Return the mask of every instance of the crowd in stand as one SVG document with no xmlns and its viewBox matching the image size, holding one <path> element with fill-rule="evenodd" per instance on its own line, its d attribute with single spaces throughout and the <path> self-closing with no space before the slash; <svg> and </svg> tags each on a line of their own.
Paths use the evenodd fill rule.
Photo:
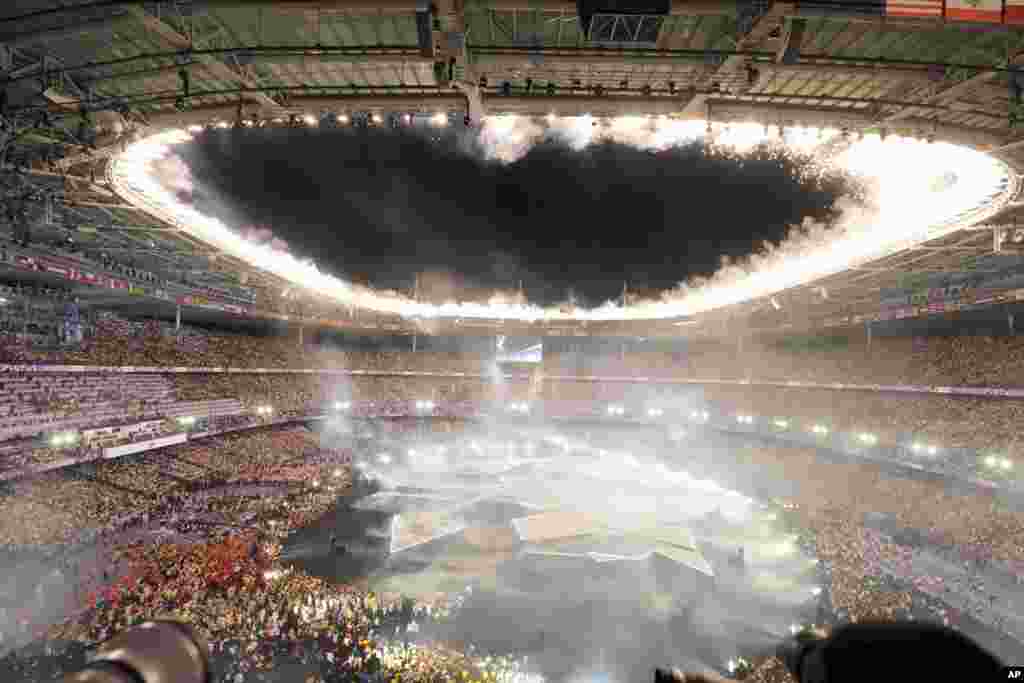
<svg viewBox="0 0 1024 683">
<path fill-rule="evenodd" d="M 479 354 L 348 352 L 299 345 L 295 339 L 272 337 L 173 335 L 154 321 L 140 326 L 116 319 L 99 319 L 95 337 L 78 349 L 26 352 L 20 361 L 108 366 L 123 365 L 348 370 L 371 374 L 347 377 L 329 374 L 297 375 L 169 375 L 179 402 L 234 398 L 248 411 L 271 405 L 276 419 L 319 413 L 333 401 L 373 401 L 406 409 L 409 401 L 428 399 L 451 408 L 456 403 L 522 401 L 543 398 L 567 405 L 618 401 L 661 402 L 681 409 L 701 403 L 713 404 L 722 413 L 750 414 L 765 420 L 780 418 L 795 424 L 823 424 L 833 432 L 871 432 L 881 444 L 906 446 L 915 441 L 939 446 L 944 454 L 931 459 L 930 466 L 968 471 L 975 465 L 953 462 L 954 449 L 971 449 L 1011 457 L 1021 449 L 1019 430 L 998 427 L 1017 423 L 1020 401 L 959 397 L 942 394 L 887 394 L 879 392 L 729 384 L 681 384 L 573 381 L 580 376 L 733 380 L 749 376 L 766 381 L 865 382 L 951 385 L 1012 380 L 1016 358 L 1024 359 L 1024 346 L 1012 338 L 935 338 L 918 345 L 909 340 L 875 339 L 870 351 L 862 347 L 793 352 L 765 346 L 721 350 L 702 348 L 692 354 L 635 354 L 625 359 L 607 358 L 582 361 L 576 356 L 549 356 L 534 372 L 534 381 L 515 380 L 495 381 L 491 364 Z M 239 426 L 265 418 L 219 416 Z M 435 373 L 431 376 L 387 376 L 372 373 Z"/>
<path fill-rule="evenodd" d="M 254 299 L 252 292 L 236 286 L 212 289 L 207 285 L 195 281 L 181 273 L 173 271 L 154 272 L 142 267 L 131 258 L 125 259 L 116 258 L 104 251 L 88 250 L 70 238 L 57 241 L 27 240 L 20 244 L 16 242 L 8 242 L 4 234 L 0 232 L 0 262 L 12 263 L 16 254 L 32 256 L 34 252 L 25 251 L 25 248 L 42 249 L 47 256 L 63 257 L 87 268 L 94 268 L 159 287 L 167 287 L 173 283 L 193 289 L 198 293 L 227 297 L 233 300 L 239 299 L 251 303 Z"/>
<path fill-rule="evenodd" d="M 47 643 L 67 642 L 88 647 L 133 624 L 152 618 L 174 618 L 195 625 L 210 643 L 217 681 L 259 680 L 259 673 L 283 664 L 303 663 L 305 680 L 350 681 L 356 673 L 374 680 L 391 680 L 395 673 L 410 681 L 507 681 L 514 662 L 500 658 L 486 660 L 427 640 L 431 621 L 445 618 L 461 602 L 442 596 L 414 601 L 395 595 L 376 595 L 360 585 L 332 585 L 280 565 L 281 542 L 289 532 L 321 516 L 350 483 L 351 452 L 323 450 L 317 437 L 302 429 L 276 429 L 92 465 L 87 471 L 54 473 L 16 483 L 0 500 L 0 539 L 11 576 L 19 572 L 11 564 L 32 559 L 44 547 L 59 560 L 58 571 L 70 587 L 64 619 L 49 627 L 34 620 L 41 612 L 42 592 L 16 610 L 0 606 L 0 648 L 45 635 Z M 85 651 L 78 647 L 55 649 L 49 644 L 44 652 L 0 659 L 5 676 L 34 679 L 84 664 Z M 226 492 L 223 486 L 230 482 L 256 485 L 259 492 Z M 76 549 L 99 538 L 95 555 Z M 267 482 L 283 485 L 276 493 L 268 493 Z"/>
<path fill-rule="evenodd" d="M 332 586 L 298 572 L 279 572 L 276 563 L 284 535 L 321 515 L 348 481 L 349 452 L 324 452 L 317 437 L 301 429 L 289 428 L 228 436 L 14 482 L 0 502 L 0 535 L 8 560 L 25 556 L 31 548 L 52 548 L 71 558 L 67 549 L 97 534 L 117 543 L 110 548 L 110 570 L 98 565 L 61 565 L 83 585 L 73 596 L 77 616 L 47 631 L 50 639 L 92 644 L 136 622 L 165 615 L 197 624 L 213 643 L 225 680 L 244 680 L 280 663 L 282 655 L 307 664 L 320 680 L 338 680 L 339 672 L 397 672 L 414 661 L 424 672 L 462 674 L 485 680 L 475 657 L 443 647 L 424 645 L 430 619 L 445 614 L 453 605 L 441 596 L 430 603 L 403 606 L 399 596 L 374 596 L 358 585 Z M 738 462 L 797 483 L 784 505 L 795 529 L 824 563 L 831 605 L 840 619 L 894 618 L 923 615 L 958 626 L 969 615 L 943 601 L 945 585 L 940 577 L 915 574 L 906 549 L 861 521 L 869 514 L 887 514 L 901 525 L 921 530 L 933 547 L 946 546 L 976 564 L 1002 564 L 1024 578 L 1024 520 L 993 498 L 951 495 L 941 482 L 894 480 L 872 466 L 822 463 L 810 450 L 754 447 L 737 452 Z M 222 487 L 228 483 L 299 482 L 300 486 L 284 486 L 278 495 L 226 496 Z M 755 670 L 753 680 L 787 681 L 776 662 L 768 661 Z M 160 541 L 130 531 L 146 525 L 162 527 Z M 30 635 L 33 629 L 28 610 L 15 616 L 18 628 Z M 25 675 L 33 659 L 0 663 Z M 988 598 L 983 586 L 974 590 L 981 605 Z M 504 659 L 499 668 L 507 674 L 516 664 Z"/>
<path fill-rule="evenodd" d="M 809 449 L 752 447 L 739 453 L 739 461 L 763 475 L 781 477 L 795 483 L 794 492 L 784 503 L 784 511 L 806 546 L 823 562 L 833 613 L 827 621 L 883 619 L 927 619 L 962 629 L 974 622 L 1021 637 L 1020 624 L 1008 622 L 999 589 L 1013 591 L 1024 579 L 1024 518 L 994 497 L 953 494 L 943 483 L 893 479 L 872 466 L 821 462 Z M 778 660 L 771 658 L 761 663 L 749 679 L 757 682 L 787 683 L 793 680 Z M 878 531 L 866 519 L 883 514 L 896 526 L 914 530 L 914 541 L 899 533 Z M 926 569 L 937 565 L 933 558 L 940 557 L 960 569 L 952 579 L 949 573 L 931 573 Z"/>
<path fill-rule="evenodd" d="M 396 596 L 371 597 L 359 586 L 331 587 L 298 573 L 269 575 L 284 534 L 321 514 L 347 477 L 349 454 L 326 452 L 302 429 L 277 429 L 213 437 L 162 451 L 99 462 L 84 443 L 71 450 L 90 463 L 11 482 L 0 499 L 0 541 L 6 557 L 22 557 L 32 548 L 64 549 L 93 538 L 141 524 L 159 522 L 168 541 L 117 548 L 123 576 L 75 596 L 81 614 L 50 633 L 90 644 L 129 624 L 161 614 L 206 623 L 218 652 L 237 664 L 231 675 L 270 666 L 279 648 L 299 648 L 324 681 L 340 671 L 396 671 L 414 659 L 428 671 L 468 672 L 473 678 L 485 675 L 470 657 L 453 650 L 396 645 L 393 636 L 426 616 L 402 621 Z M 237 398 L 249 413 L 212 417 L 202 428 L 211 432 L 259 423 L 268 418 L 252 414 L 258 406 L 272 405 L 274 419 L 312 414 L 341 401 L 375 401 L 378 413 L 408 414 L 410 401 L 427 397 L 445 405 L 445 414 L 472 414 L 483 400 L 541 398 L 580 403 L 651 399 L 652 386 L 661 390 L 657 400 L 714 403 L 734 411 L 875 432 L 881 441 L 900 442 L 915 438 L 943 445 L 1014 450 L 1019 401 L 919 396 L 898 399 L 873 393 L 714 384 L 667 389 L 661 384 L 548 381 L 538 395 L 527 382 L 496 383 L 482 378 L 210 373 L 165 375 L 178 402 Z M 891 478 L 872 465 L 823 463 L 808 449 L 763 447 L 739 454 L 749 465 L 768 469 L 797 483 L 790 504 L 794 527 L 826 564 L 832 608 L 851 619 L 913 615 L 924 603 L 934 618 L 953 624 L 984 609 L 950 607 L 946 579 L 918 572 L 912 553 L 863 521 L 871 514 L 885 514 L 900 526 L 917 530 L 927 547 L 972 569 L 997 568 L 1019 581 L 1024 575 L 1024 522 L 994 497 L 954 495 L 941 483 Z M 736 379 L 893 384 L 1024 386 L 1014 373 L 1024 358 L 1024 345 L 1011 339 L 948 338 L 914 346 L 907 340 L 875 340 L 871 349 L 793 353 L 761 348 L 681 358 L 655 354 L 581 363 L 556 356 L 544 359 L 543 374 Z M 136 330 L 137 345 L 129 349 L 116 325 L 80 349 L 29 353 L 28 361 L 88 365 L 359 369 L 370 372 L 487 373 L 487 360 L 472 354 L 355 353 L 300 347 L 294 339 L 211 336 L 189 346 L 152 325 Z M 244 485 L 258 481 L 281 485 L 281 495 L 259 498 L 188 495 L 215 486 Z M 783 681 L 778 663 L 769 659 L 753 673 L 754 680 Z M 27 453 L 35 462 L 69 455 L 69 448 L 37 447 Z M 982 608 L 990 598 L 983 586 L 968 590 Z M 189 515 L 168 518 L 167 503 Z M 237 529 L 211 538 L 211 529 Z M 301 486 L 323 481 L 320 490 Z"/>
</svg>

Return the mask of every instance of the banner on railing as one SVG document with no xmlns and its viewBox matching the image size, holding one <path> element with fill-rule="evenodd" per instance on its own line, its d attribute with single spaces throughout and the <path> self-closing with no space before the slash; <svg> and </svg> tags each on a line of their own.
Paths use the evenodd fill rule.
<svg viewBox="0 0 1024 683">
<path fill-rule="evenodd" d="M 886 0 L 886 15 L 900 17 L 935 18 L 941 18 L 943 11 L 943 0 Z"/>
<path fill-rule="evenodd" d="M 1003 0 L 946 0 L 946 19 L 952 21 L 977 22 L 999 24 L 1002 20 Z"/>
<path fill-rule="evenodd" d="M 103 458 L 114 458 L 164 447 L 183 443 L 187 441 L 187 436 L 184 432 L 146 441 L 122 445 L 103 449 Z"/>
<path fill-rule="evenodd" d="M 101 276 L 95 273 L 87 271 L 79 271 L 77 280 L 86 284 L 99 285 L 104 282 L 104 278 Z"/>
<path fill-rule="evenodd" d="M 1006 0 L 1005 6 L 1004 23 L 1009 24 L 1024 25 L 1024 0 Z"/>
</svg>

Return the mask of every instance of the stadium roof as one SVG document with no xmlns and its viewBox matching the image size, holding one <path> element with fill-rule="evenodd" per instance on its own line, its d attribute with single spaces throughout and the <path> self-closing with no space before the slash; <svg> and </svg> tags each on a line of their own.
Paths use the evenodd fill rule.
<svg viewBox="0 0 1024 683">
<path fill-rule="evenodd" d="M 180 125 L 338 113 L 436 111 L 544 114 L 662 114 L 719 121 L 754 120 L 769 124 L 827 125 L 852 131 L 881 130 L 960 143 L 993 153 L 1014 168 L 1024 168 L 1024 132 L 1013 124 L 1022 110 L 1014 91 L 1016 65 L 1024 61 L 1024 0 L 1003 0 L 990 14 L 959 1 L 782 2 L 715 0 L 664 0 L 637 14 L 609 1 L 497 0 L 479 2 L 390 0 L 140 2 L 19 0 L 0 6 L 0 69 L 7 83 L 3 112 L 10 125 L 2 162 L 33 170 L 29 175 L 7 176 L 3 190 L 8 196 L 34 188 L 50 198 L 48 223 L 57 237 L 68 235 L 109 252 L 129 251 L 146 266 L 190 273 L 197 281 L 226 290 L 237 286 L 277 293 L 289 284 L 222 252 L 117 197 L 105 183 L 107 159 L 146 132 Z M 961 230 L 828 278 L 688 321 L 549 323 L 543 331 L 558 334 L 720 334 L 732 320 L 764 316 L 763 327 L 802 328 L 877 318 L 883 290 L 904 285 L 909 277 L 963 273 L 965 256 L 973 257 L 971 272 L 1004 272 L 1021 258 L 998 247 L 991 229 Z M 445 324 L 448 332 L 483 333 L 501 328 L 537 333 L 538 326 L 488 320 Z M 986 220 L 989 225 L 1016 226 L 1023 206 L 1011 201 Z M 384 318 L 367 315 L 362 321 L 369 330 Z M 401 322 L 392 331 L 421 329 Z"/>
</svg>

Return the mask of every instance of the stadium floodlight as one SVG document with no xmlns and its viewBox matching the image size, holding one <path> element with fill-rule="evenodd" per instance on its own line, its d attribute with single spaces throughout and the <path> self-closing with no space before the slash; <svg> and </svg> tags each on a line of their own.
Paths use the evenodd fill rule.
<svg viewBox="0 0 1024 683">
<path fill-rule="evenodd" d="M 310 114 L 308 114 L 303 117 L 303 122 L 308 126 L 314 126 L 317 122 L 317 118 Z"/>
<path fill-rule="evenodd" d="M 338 119 L 339 123 L 346 124 L 350 122 L 350 117 L 346 114 L 342 114 L 338 116 Z"/>
<path fill-rule="evenodd" d="M 829 432 L 828 428 L 822 425 L 817 424 L 812 427 L 812 432 L 819 435 L 825 435 Z"/>
<path fill-rule="evenodd" d="M 375 124 L 379 124 L 383 122 L 383 119 L 381 115 L 375 112 L 372 116 L 372 120 Z"/>
<path fill-rule="evenodd" d="M 386 453 L 382 453 L 377 456 L 378 462 L 385 464 L 389 464 L 391 461 L 391 456 Z"/>
<path fill-rule="evenodd" d="M 339 469 L 335 469 L 333 472 L 333 476 L 335 477 L 339 477 L 342 476 L 342 471 Z"/>
<path fill-rule="evenodd" d="M 781 429 L 786 429 L 789 425 L 789 421 L 778 419 L 774 421 L 775 426 Z"/>
<path fill-rule="evenodd" d="M 862 433 L 857 436 L 861 442 L 867 445 L 873 445 L 877 443 L 877 436 L 867 433 Z"/>
<path fill-rule="evenodd" d="M 1012 461 L 1006 458 L 1002 458 L 999 464 L 1001 468 L 1005 471 L 1012 469 L 1013 465 Z"/>
<path fill-rule="evenodd" d="M 221 121 L 216 124 L 217 128 L 224 129 L 225 129 L 229 128 L 229 124 L 225 121 Z"/>
<path fill-rule="evenodd" d="M 312 483 L 314 487 L 319 487 L 320 483 L 319 480 L 314 480 Z"/>
<path fill-rule="evenodd" d="M 73 443 L 78 435 L 74 432 L 62 432 L 53 435 L 50 439 L 50 445 L 58 446 Z"/>
<path fill-rule="evenodd" d="M 984 458 L 984 464 L 989 467 L 996 467 L 998 463 L 998 459 L 994 456 L 990 455 Z"/>
<path fill-rule="evenodd" d="M 663 410 L 660 408 L 650 408 L 647 412 L 649 417 L 659 417 L 663 415 Z"/>
<path fill-rule="evenodd" d="M 790 627 L 790 631 L 792 635 L 796 634 L 801 630 L 800 626 L 796 624 L 792 624 Z"/>
<path fill-rule="evenodd" d="M 335 402 L 335 410 L 350 410 L 351 404 L 348 400 L 343 402 Z"/>
<path fill-rule="evenodd" d="M 939 449 L 935 446 L 928 446 L 927 451 L 928 455 L 929 455 L 933 456 L 937 454 L 938 450 Z"/>
<path fill-rule="evenodd" d="M 822 588 L 817 586 L 816 586 L 811 589 L 811 594 L 816 597 L 820 595 L 822 592 Z"/>
<path fill-rule="evenodd" d="M 436 126 L 443 126 L 447 124 L 448 120 L 447 115 L 442 112 L 438 112 L 431 118 L 431 122 Z"/>
<path fill-rule="evenodd" d="M 923 448 L 923 446 L 919 443 L 915 442 L 913 443 L 912 443 L 910 447 L 912 451 L 916 452 L 920 452 Z"/>
</svg>

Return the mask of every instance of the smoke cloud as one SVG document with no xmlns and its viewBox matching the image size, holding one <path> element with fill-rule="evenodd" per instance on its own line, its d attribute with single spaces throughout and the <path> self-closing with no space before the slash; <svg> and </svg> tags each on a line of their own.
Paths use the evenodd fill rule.
<svg viewBox="0 0 1024 683">
<path fill-rule="evenodd" d="M 412 239 L 427 262 L 391 264 L 392 286 L 384 263 L 375 291 L 346 284 L 331 288 L 350 302 L 408 316 L 525 319 L 636 319 L 694 315 L 758 297 L 764 297 L 874 259 L 988 215 L 1008 191 L 1007 168 L 977 151 L 945 144 L 871 136 L 859 141 L 844 140 L 837 131 L 800 128 L 768 128 L 755 124 L 713 125 L 709 134 L 703 122 L 630 117 L 605 120 L 585 116 L 539 120 L 522 116 L 488 117 L 479 131 L 419 130 L 438 164 L 460 157 L 477 162 L 482 183 L 493 175 L 488 165 L 515 165 L 543 150 L 563 149 L 580 156 L 583 165 L 608 162 L 608 144 L 650 155 L 673 154 L 687 145 L 702 144 L 710 158 L 730 159 L 740 165 L 775 158 L 800 167 L 802 180 L 812 186 L 844 186 L 848 193 L 822 218 L 792 225 L 782 241 L 766 240 L 752 254 L 725 257 L 714 274 L 691 276 L 659 294 L 623 307 L 618 295 L 602 303 L 588 300 L 543 308 L 517 301 L 514 281 L 485 298 L 464 291 L 440 305 L 417 303 L 408 298 L 410 269 L 442 267 L 472 240 L 474 202 L 459 202 L 438 192 L 429 199 L 432 209 L 454 218 L 424 226 L 419 199 L 408 182 L 391 172 L 392 193 L 377 199 L 349 187 L 350 209 L 382 228 L 376 232 L 360 232 L 359 239 Z M 195 210 L 220 216 L 223 226 L 252 224 L 237 218 L 228 203 L 200 195 L 187 165 L 172 146 L 142 143 L 143 150 L 126 155 L 142 158 L 159 192 L 168 193 L 183 211 Z M 379 155 L 400 161 L 412 138 L 388 131 L 376 131 L 356 140 L 360 155 L 345 163 L 372 179 L 382 172 Z M 295 174 L 307 181 L 309 196 L 286 197 L 284 201 L 318 201 L 331 190 L 328 178 L 312 177 L 295 167 Z M 497 188 L 494 203 L 515 208 L 530 199 L 513 187 Z M 513 279 L 517 263 L 499 252 L 487 276 Z M 315 131 L 283 131 L 290 142 L 321 134 Z M 681 206 L 679 220 L 715 221 L 715 215 L 688 216 Z M 278 220 L 258 222 L 271 230 L 289 222 L 287 213 Z M 639 178 L 631 185 L 641 194 L 654 178 Z M 259 232 L 269 257 L 276 251 Z M 424 176 L 416 179 L 426 186 L 439 180 Z M 347 175 L 345 183 L 361 182 L 357 176 Z M 531 282 L 531 290 L 544 289 L 544 283 Z"/>
</svg>

